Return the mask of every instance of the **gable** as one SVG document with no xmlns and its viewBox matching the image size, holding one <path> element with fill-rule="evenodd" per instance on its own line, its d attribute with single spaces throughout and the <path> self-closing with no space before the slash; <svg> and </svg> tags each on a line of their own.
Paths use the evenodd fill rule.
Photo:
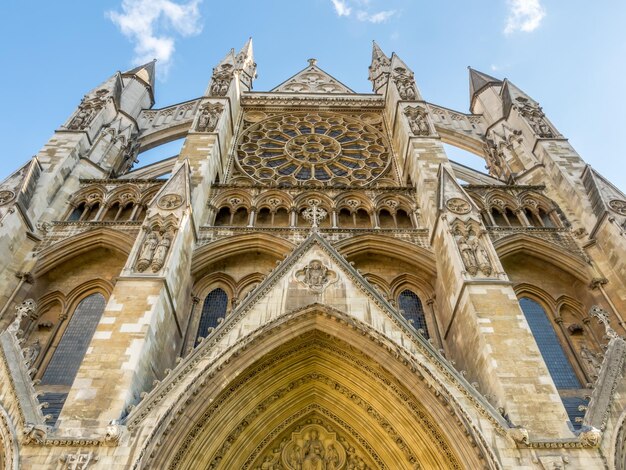
<svg viewBox="0 0 626 470">
<path fill-rule="evenodd" d="M 352 94 L 355 92 L 321 69 L 317 67 L 315 59 L 309 59 L 310 65 L 270 91 L 275 92 L 302 93 L 323 93 L 346 94 Z"/>
</svg>

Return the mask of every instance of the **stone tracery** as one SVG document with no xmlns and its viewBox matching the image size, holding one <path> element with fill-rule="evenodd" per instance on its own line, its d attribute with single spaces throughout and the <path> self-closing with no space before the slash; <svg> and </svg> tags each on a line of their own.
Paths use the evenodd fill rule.
<svg viewBox="0 0 626 470">
<path fill-rule="evenodd" d="M 352 184 L 358 186 L 368 185 L 383 175 L 390 165 L 390 158 L 384 136 L 372 126 L 358 121 L 352 118 L 334 113 L 317 112 L 319 113 L 295 113 L 275 116 L 255 124 L 248 128 L 239 142 L 237 157 L 238 165 L 244 173 L 258 182 L 268 184 L 278 183 L 288 185 L 317 183 L 328 184 Z"/>
</svg>

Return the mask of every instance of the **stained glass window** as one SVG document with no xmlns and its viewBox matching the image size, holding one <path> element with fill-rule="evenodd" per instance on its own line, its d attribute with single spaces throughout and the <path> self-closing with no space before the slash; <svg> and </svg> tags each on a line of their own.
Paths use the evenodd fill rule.
<svg viewBox="0 0 626 470">
<path fill-rule="evenodd" d="M 228 301 L 228 297 L 224 289 L 218 288 L 213 290 L 207 295 L 203 304 L 202 311 L 196 337 L 195 345 L 197 345 L 200 337 L 206 337 L 208 333 L 208 328 L 214 328 L 217 326 L 219 318 L 224 318 L 226 315 Z"/>
<path fill-rule="evenodd" d="M 418 296 L 413 292 L 409 290 L 405 290 L 400 293 L 398 300 L 399 307 L 403 312 L 405 318 L 412 324 L 415 329 L 422 329 L 426 338 L 430 338 L 422 304 Z"/>
</svg>

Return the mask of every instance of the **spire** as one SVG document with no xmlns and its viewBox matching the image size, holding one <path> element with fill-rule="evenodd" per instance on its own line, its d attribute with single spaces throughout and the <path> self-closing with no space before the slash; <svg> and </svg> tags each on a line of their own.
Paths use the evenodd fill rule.
<svg viewBox="0 0 626 470">
<path fill-rule="evenodd" d="M 154 59 L 147 63 L 134 68 L 122 74 L 124 76 L 133 76 L 141 80 L 151 87 L 152 91 L 154 89 L 155 73 L 155 69 L 156 59 Z"/>
<path fill-rule="evenodd" d="M 392 78 L 397 88 L 399 96 L 401 100 L 411 101 L 422 100 L 421 95 L 415 83 L 413 72 L 403 60 L 393 52 L 391 58 L 391 63 L 390 67 Z"/>
<path fill-rule="evenodd" d="M 254 61 L 253 47 L 252 36 L 246 42 L 236 57 L 236 67 L 241 73 L 240 78 L 245 85 L 250 89 L 252 89 L 252 83 L 256 76 L 256 64 Z"/>
<path fill-rule="evenodd" d="M 524 92 L 507 79 L 506 78 L 501 92 L 503 104 L 503 111 L 505 117 L 509 115 L 511 108 L 515 105 L 522 107 L 529 106 L 533 108 L 540 109 L 539 104 L 531 98 Z"/>
<path fill-rule="evenodd" d="M 485 88 L 489 86 L 501 86 L 503 82 L 502 81 L 482 72 L 476 70 L 468 66 L 469 74 L 470 96 L 470 103 L 472 103 L 475 97 Z"/>
<path fill-rule="evenodd" d="M 373 41 L 372 52 L 372 60 L 369 69 L 369 80 L 372 82 L 373 90 L 376 93 L 383 88 L 389 78 L 391 61 L 384 53 L 375 41 Z"/>
</svg>

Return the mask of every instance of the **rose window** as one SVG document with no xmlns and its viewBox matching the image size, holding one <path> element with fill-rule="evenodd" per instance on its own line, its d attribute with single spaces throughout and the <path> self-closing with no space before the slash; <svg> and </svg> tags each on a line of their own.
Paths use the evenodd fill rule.
<svg viewBox="0 0 626 470">
<path fill-rule="evenodd" d="M 265 184 L 355 184 L 360 186 L 368 184 L 375 180 L 385 172 L 390 162 L 384 138 L 380 131 L 362 120 L 331 113 L 296 113 L 287 115 L 275 116 L 256 123 L 247 129 L 240 139 L 237 156 L 240 169 L 246 174 L 258 182 Z"/>
</svg>

